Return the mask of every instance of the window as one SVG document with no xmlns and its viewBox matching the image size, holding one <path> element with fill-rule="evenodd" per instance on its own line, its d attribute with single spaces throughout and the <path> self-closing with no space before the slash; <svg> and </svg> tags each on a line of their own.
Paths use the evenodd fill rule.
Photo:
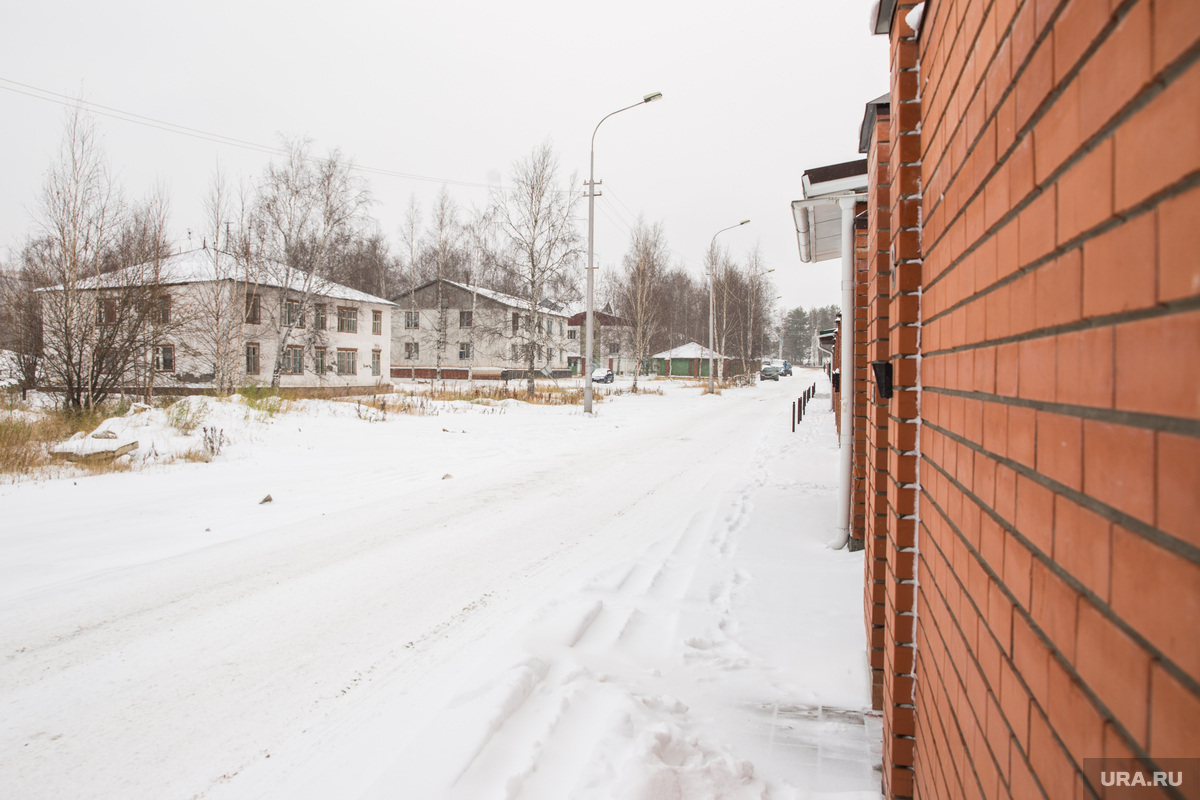
<svg viewBox="0 0 1200 800">
<path fill-rule="evenodd" d="M 419 359 L 419 343 L 415 342 L 405 342 L 405 360 L 412 360 Z"/>
<path fill-rule="evenodd" d="M 473 311 L 469 310 L 461 310 L 459 313 L 459 328 L 469 328 L 473 327 Z"/>
<path fill-rule="evenodd" d="M 357 308 L 338 307 L 338 332 L 349 333 L 357 333 Z"/>
<path fill-rule="evenodd" d="M 511 345 L 511 361 L 520 361 L 520 346 L 515 343 Z"/>
<path fill-rule="evenodd" d="M 175 369 L 174 346 L 170 345 L 160 345 L 153 348 L 153 366 L 155 371 L 166 372 L 174 372 Z"/>
<path fill-rule="evenodd" d="M 536 322 L 536 329 L 537 333 L 543 333 L 543 321 L 541 317 L 537 317 Z"/>
<path fill-rule="evenodd" d="M 558 332 L 560 336 L 564 334 L 564 321 L 560 319 L 558 322 L 558 328 L 559 328 Z"/>
<path fill-rule="evenodd" d="M 314 349 L 314 372 L 319 376 L 324 376 L 327 369 L 326 360 L 326 349 L 322 347 Z"/>
<path fill-rule="evenodd" d="M 470 359 L 472 355 L 472 347 L 470 342 L 459 342 L 459 359 L 462 360 Z"/>
<path fill-rule="evenodd" d="M 248 324 L 261 324 L 261 303 L 258 294 L 247 294 L 245 302 L 245 322 Z"/>
<path fill-rule="evenodd" d="M 405 329 L 419 329 L 419 311 L 405 311 Z"/>
<path fill-rule="evenodd" d="M 150 302 L 148 316 L 151 323 L 156 324 L 170 324 L 171 314 L 170 297 L 154 297 Z M 139 305 L 139 310 L 143 310 L 140 304 Z"/>
<path fill-rule="evenodd" d="M 567 331 L 567 336 L 569 340 L 577 340 L 579 332 L 577 328 L 572 328 Z"/>
<path fill-rule="evenodd" d="M 304 327 L 304 316 L 301 301 L 297 300 L 285 300 L 283 325 L 289 327 Z"/>
<path fill-rule="evenodd" d="M 260 373 L 259 354 L 259 345 L 256 343 L 248 343 L 245 347 L 246 374 L 256 375 Z"/>
<path fill-rule="evenodd" d="M 519 324 L 520 316 L 518 312 L 513 312 L 512 317 L 512 333 L 514 334 L 518 333 L 519 329 Z"/>
<path fill-rule="evenodd" d="M 617 342 L 611 342 L 608 347 L 608 354 L 611 355 L 620 354 L 620 344 Z"/>
<path fill-rule="evenodd" d="M 316 304 L 314 314 L 314 329 L 317 330 L 322 331 L 326 329 L 326 320 L 327 308 L 326 304 Z"/>
<path fill-rule="evenodd" d="M 97 324 L 102 325 L 114 325 L 117 321 L 117 308 L 115 300 L 109 299 L 101 299 L 98 304 L 97 309 Z"/>
<path fill-rule="evenodd" d="M 372 335 L 382 335 L 382 311 L 376 310 L 372 310 Z"/>
<path fill-rule="evenodd" d="M 337 375 L 357 375 L 357 351 L 352 349 L 339 349 L 337 352 Z"/>
<path fill-rule="evenodd" d="M 373 350 L 371 358 L 371 371 L 373 376 L 381 376 L 381 351 Z"/>
<path fill-rule="evenodd" d="M 293 374 L 303 374 L 303 348 L 289 346 L 286 351 L 284 360 L 283 371 Z"/>
</svg>

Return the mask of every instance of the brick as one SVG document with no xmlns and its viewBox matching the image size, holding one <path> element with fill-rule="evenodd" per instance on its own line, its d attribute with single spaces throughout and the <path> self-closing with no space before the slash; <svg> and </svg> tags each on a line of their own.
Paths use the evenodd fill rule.
<svg viewBox="0 0 1200 800">
<path fill-rule="evenodd" d="M 1051 176 L 1079 149 L 1082 140 L 1080 134 L 1080 93 L 1078 81 L 1072 81 L 1050 105 L 1035 126 L 1036 147 L 1035 152 L 1035 181 L 1040 186 L 1046 186 Z"/>
<path fill-rule="evenodd" d="M 1021 267 L 1025 267 L 1054 250 L 1056 243 L 1056 186 L 1051 186 L 1021 212 L 1019 219 L 1018 261 Z"/>
<path fill-rule="evenodd" d="M 1008 410 L 1007 430 L 1008 436 L 1006 450 L 1009 458 L 1031 468 L 1035 467 L 1036 457 L 1036 413 L 1034 409 L 1015 406 L 1010 406 Z"/>
<path fill-rule="evenodd" d="M 1119 213 L 1179 180 L 1183 176 L 1200 168 L 1200 104 L 1194 101 L 1200 94 L 1200 68 L 1193 67 L 1168 86 L 1117 130 L 1114 187 L 1114 208 Z"/>
<path fill-rule="evenodd" d="M 1108 21 L 1110 15 L 1107 4 L 1093 0 L 1069 0 L 1054 25 L 1055 71 L 1055 82 L 1061 82 L 1066 75 L 1077 66 L 1083 54 L 1090 46 Z"/>
<path fill-rule="evenodd" d="M 1054 402 L 1056 395 L 1056 341 L 1054 337 L 1042 337 L 1023 341 L 1018 344 L 1019 382 L 1018 380 L 1019 396 L 1024 399 Z"/>
<path fill-rule="evenodd" d="M 1006 660 L 1001 662 L 1001 676 L 1000 699 L 1002 709 L 1017 742 L 1023 746 L 1028 747 L 1028 725 L 1030 705 L 1030 696 L 1021 682 L 1016 671 L 1010 663 Z"/>
<path fill-rule="evenodd" d="M 974 391 L 986 393 L 991 393 L 995 391 L 996 357 L 995 348 L 985 347 L 975 351 L 974 368 Z"/>
<path fill-rule="evenodd" d="M 1116 404 L 1119 409 L 1200 419 L 1200 370 L 1194 368 L 1197 349 L 1200 345 L 1200 310 L 1119 325 L 1115 328 Z"/>
<path fill-rule="evenodd" d="M 1114 359 L 1114 333 L 1112 328 L 1104 327 L 1060 335 L 1057 342 L 1056 388 L 1059 403 L 1105 408 L 1112 408 L 1115 402 Z"/>
<path fill-rule="evenodd" d="M 990 580 L 989 584 L 987 602 L 987 624 L 999 643 L 1002 651 L 1006 654 L 1011 654 L 1013 605 L 996 580 Z M 1000 692 L 1000 684 L 993 684 L 993 688 L 996 692 Z M 992 568 L 998 568 L 1000 564 L 995 564 Z"/>
<path fill-rule="evenodd" d="M 1078 490 L 1082 488 L 1083 459 L 1082 436 L 1082 419 L 1048 412 L 1037 412 L 1037 445 L 1036 468 L 1038 472 L 1070 488 Z"/>
<path fill-rule="evenodd" d="M 1196 258 L 1193 239 L 1196 220 L 1200 220 L 1200 188 L 1195 188 L 1183 194 L 1164 201 L 1157 209 L 1158 235 L 1158 298 L 1161 303 L 1200 295 L 1200 258 Z M 1200 9 L 1200 2 L 1193 7 Z"/>
<path fill-rule="evenodd" d="M 1059 565 L 1103 600 L 1107 602 L 1110 596 L 1111 538 L 1111 523 L 1091 511 L 1080 506 L 1062 495 L 1055 497 L 1055 525 L 1053 557 Z"/>
<path fill-rule="evenodd" d="M 1200 627 L 1200 567 L 1118 526 L 1113 526 L 1112 605 L 1115 612 L 1182 669 L 1192 675 L 1200 674 L 1200 638 L 1194 634 Z"/>
<path fill-rule="evenodd" d="M 1012 469 L 999 464 L 996 469 L 996 499 L 994 505 L 995 511 L 1004 519 L 1010 521 L 1015 520 L 1016 478 L 1016 474 Z"/>
<path fill-rule="evenodd" d="M 1200 751 L 1200 698 L 1185 688 L 1159 665 L 1154 664 L 1151 693 L 1151 724 L 1149 750 L 1155 758 L 1195 758 Z"/>
<path fill-rule="evenodd" d="M 1156 72 L 1164 68 L 1181 55 L 1200 38 L 1200 5 L 1192 0 L 1155 0 L 1154 7 L 1153 33 L 1154 41 L 1154 68 Z"/>
<path fill-rule="evenodd" d="M 1086 494 L 1150 524 L 1154 523 L 1154 495 L 1155 440 L 1153 431 L 1121 425 L 1089 420 L 1084 423 L 1084 490 Z"/>
<path fill-rule="evenodd" d="M 1029 57 L 1036 39 L 1034 2 L 1027 0 L 1018 0 L 1020 7 L 1013 22 L 1011 34 L 1014 69 L 1019 69 Z"/>
<path fill-rule="evenodd" d="M 995 390 L 998 395 L 1009 397 L 1017 397 L 1019 376 L 1018 363 L 1018 348 L 1016 344 L 1005 344 L 996 348 L 996 386 Z"/>
<path fill-rule="evenodd" d="M 1058 180 L 1058 224 L 1057 241 L 1062 245 L 1112 217 L 1113 201 L 1113 142 L 1110 138 L 1102 141 L 1098 146 L 1067 170 Z"/>
<path fill-rule="evenodd" d="M 1054 81 L 1053 68 L 1053 46 L 1051 37 L 1042 42 L 1030 58 L 1027 67 L 1017 80 L 1016 87 L 1016 120 L 1018 128 L 1024 127 L 1050 93 Z"/>
<path fill-rule="evenodd" d="M 1041 560 L 1034 560 L 1032 567 L 1031 594 L 1031 614 L 1035 621 L 1054 645 L 1069 659 L 1075 658 L 1076 608 L 1080 595 L 1060 579 Z"/>
<path fill-rule="evenodd" d="M 1011 763 L 1009 781 L 1008 785 L 1011 798 L 1015 800 L 1034 800 L 1045 796 L 1035 778 L 1026 754 L 1021 751 L 1017 743 L 1013 740 L 1010 744 L 1010 757 Z"/>
<path fill-rule="evenodd" d="M 1044 554 L 1049 555 L 1053 550 L 1053 534 L 1054 494 L 1047 488 L 1020 474 L 1017 481 L 1017 495 L 1016 528 L 1030 543 Z"/>
<path fill-rule="evenodd" d="M 1099 710 L 1086 695 L 1077 680 L 1056 660 L 1050 659 L 1050 692 L 1047 716 L 1056 733 L 1062 741 L 1067 752 L 1077 764 L 1082 765 L 1083 759 L 1096 757 L 1103 752 L 1104 719 Z"/>
<path fill-rule="evenodd" d="M 1079 76 L 1081 94 L 1080 111 L 1081 135 L 1086 138 L 1091 136 L 1110 120 L 1148 84 L 1151 78 L 1151 36 L 1149 0 L 1141 0 L 1121 20 L 1081 69 Z M 1164 151 L 1154 154 L 1159 159 Z"/>
<path fill-rule="evenodd" d="M 1075 666 L 1081 678 L 1109 709 L 1116 720 L 1129 731 L 1140 745 L 1146 747 L 1151 658 L 1148 653 L 1122 631 L 1088 601 L 1079 603 Z"/>
<path fill-rule="evenodd" d="M 1153 306 L 1156 300 L 1156 221 L 1154 215 L 1147 212 L 1086 242 L 1083 247 L 1083 313 L 1085 317 L 1094 317 Z"/>
<path fill-rule="evenodd" d="M 1004 566 L 1003 577 L 1006 586 L 1016 599 L 1017 603 L 1028 609 L 1030 602 L 1030 587 L 1032 563 L 1032 552 L 1012 534 L 1005 534 Z"/>
<path fill-rule="evenodd" d="M 1074 248 L 1053 261 L 1043 265 L 1035 272 L 1035 303 L 1036 327 L 1042 328 L 1074 322 L 1081 318 L 1082 310 L 1082 248 Z"/>
<path fill-rule="evenodd" d="M 1196 547 L 1200 547 L 1200 481 L 1200 440 L 1192 437 L 1159 432 L 1157 444 L 1157 474 L 1156 519 L 1158 528 Z"/>
<path fill-rule="evenodd" d="M 1031 717 L 1030 748 L 1029 760 L 1036 776 L 1050 798 L 1069 798 L 1073 796 L 1075 771 L 1066 753 L 1054 738 L 1053 731 L 1048 720 L 1041 713 L 1033 713 Z"/>
</svg>

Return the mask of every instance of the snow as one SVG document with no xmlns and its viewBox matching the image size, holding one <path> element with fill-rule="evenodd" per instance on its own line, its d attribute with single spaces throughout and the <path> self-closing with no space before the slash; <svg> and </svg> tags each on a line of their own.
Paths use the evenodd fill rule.
<svg viewBox="0 0 1200 800">
<path fill-rule="evenodd" d="M 190 398 L 181 410 L 151 409 L 106 422 L 104 429 L 140 439 L 130 472 L 0 485 L 0 784 L 14 797 L 391 798 L 854 798 L 878 798 L 881 723 L 871 711 L 862 610 L 863 555 L 824 548 L 835 519 L 837 450 L 827 382 L 819 371 L 798 369 L 794 378 L 706 396 L 688 382 L 654 381 L 664 394 L 608 396 L 590 419 L 572 407 L 425 403 L 419 416 L 348 402 L 299 401 L 277 411 L 235 401 Z M 208 463 L 179 458 L 200 449 L 205 428 L 219 428 L 227 441 Z M 791 400 L 816 381 L 820 393 L 793 435 Z"/>
<path fill-rule="evenodd" d="M 919 33 L 922 20 L 925 8 L 925 3 L 921 2 L 912 8 L 905 16 L 905 21 L 915 33 Z"/>
</svg>

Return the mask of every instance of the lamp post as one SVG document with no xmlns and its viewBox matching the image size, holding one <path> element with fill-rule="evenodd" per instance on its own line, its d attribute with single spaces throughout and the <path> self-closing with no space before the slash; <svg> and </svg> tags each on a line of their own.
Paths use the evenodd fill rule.
<svg viewBox="0 0 1200 800">
<path fill-rule="evenodd" d="M 709 389 L 709 395 L 715 394 L 714 377 L 714 344 L 715 310 L 714 289 L 716 260 L 715 243 L 717 236 L 726 231 L 748 224 L 751 220 L 747 219 L 736 224 L 717 231 L 710 242 L 710 263 L 709 267 L 710 287 L 709 332 L 709 360 L 710 364 Z"/>
<path fill-rule="evenodd" d="M 593 256 L 594 234 L 594 203 L 596 182 L 594 178 L 594 141 L 600 125 L 610 117 L 620 112 L 662 99 L 662 92 L 656 92 L 647 95 L 639 102 L 610 113 L 600 120 L 593 132 L 591 143 L 588 188 L 588 259 L 586 277 L 586 295 L 584 408 L 584 414 L 591 414 L 593 398 L 592 377 L 592 356 L 594 317 L 594 277 Z"/>
</svg>

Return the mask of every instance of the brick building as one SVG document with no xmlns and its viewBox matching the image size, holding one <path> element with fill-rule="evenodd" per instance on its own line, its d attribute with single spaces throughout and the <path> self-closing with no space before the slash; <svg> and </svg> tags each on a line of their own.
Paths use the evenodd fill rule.
<svg viewBox="0 0 1200 800">
<path fill-rule="evenodd" d="M 859 147 L 867 159 L 867 189 L 856 209 L 853 309 L 849 533 L 867 549 L 865 605 L 877 706 L 884 712 L 884 792 L 886 797 L 1087 798 L 1102 796 L 1092 758 L 1132 757 L 1151 769 L 1173 758 L 1200 758 L 1200 259 L 1193 242 L 1200 209 L 1200 3 L 1195 0 L 935 0 L 920 4 L 880 0 L 872 24 L 891 41 L 890 92 L 868 104 Z M 1197 796 L 1189 789 L 1163 788 L 1161 797 Z"/>
</svg>

